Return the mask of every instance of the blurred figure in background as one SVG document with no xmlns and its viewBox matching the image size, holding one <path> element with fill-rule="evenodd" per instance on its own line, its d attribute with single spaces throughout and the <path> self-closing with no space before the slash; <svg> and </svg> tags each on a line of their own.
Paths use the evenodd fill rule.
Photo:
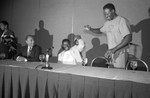
<svg viewBox="0 0 150 98">
<path fill-rule="evenodd" d="M 1 21 L 0 24 L 1 33 L 0 38 L 0 54 L 5 54 L 5 58 L 8 59 L 13 59 L 17 52 L 17 43 L 14 32 L 9 29 L 9 25 L 7 21 Z"/>
</svg>

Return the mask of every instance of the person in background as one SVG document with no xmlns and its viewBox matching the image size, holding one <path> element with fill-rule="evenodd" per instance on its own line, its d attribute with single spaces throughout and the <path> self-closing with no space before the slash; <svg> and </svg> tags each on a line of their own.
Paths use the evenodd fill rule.
<svg viewBox="0 0 150 98">
<path fill-rule="evenodd" d="M 16 55 L 17 51 L 17 44 L 15 35 L 13 31 L 9 29 L 9 25 L 7 21 L 1 21 L 0 24 L 1 33 L 0 38 L 0 53 L 4 53 L 6 57 L 4 58 L 11 59 Z"/>
<path fill-rule="evenodd" d="M 104 5 L 103 10 L 104 16 L 106 20 L 106 21 L 102 27 L 98 28 L 93 28 L 88 25 L 84 26 L 86 31 L 87 30 L 88 30 L 94 33 L 98 34 L 102 34 L 106 35 L 108 43 L 108 50 L 105 54 L 106 59 L 107 58 L 111 58 L 111 62 L 113 66 L 113 67 L 118 68 L 125 68 L 126 63 L 128 58 L 128 46 L 132 39 L 131 31 L 130 29 L 130 25 L 128 20 L 116 14 L 116 11 L 114 5 L 111 3 L 107 3 L 109 4 Z"/>
<path fill-rule="evenodd" d="M 35 44 L 34 37 L 33 35 L 27 35 L 25 39 L 26 45 L 22 47 L 21 51 L 17 54 L 16 61 L 26 61 L 24 62 L 31 61 L 32 62 L 39 61 L 39 55 L 40 55 L 42 51 L 41 47 Z"/>
</svg>

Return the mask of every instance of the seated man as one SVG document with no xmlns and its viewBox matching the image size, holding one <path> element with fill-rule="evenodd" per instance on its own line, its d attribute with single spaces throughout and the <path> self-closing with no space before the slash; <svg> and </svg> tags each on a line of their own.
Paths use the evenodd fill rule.
<svg viewBox="0 0 150 98">
<path fill-rule="evenodd" d="M 25 39 L 26 41 L 26 45 L 22 47 L 20 54 L 19 52 L 16 59 L 16 61 L 26 61 L 24 62 L 29 61 L 39 61 L 39 55 L 41 54 L 42 50 L 40 46 L 36 45 L 35 44 L 34 38 L 33 35 L 27 35 Z"/>
<path fill-rule="evenodd" d="M 73 56 L 73 55 L 70 50 L 70 40 L 69 39 L 65 39 L 63 40 L 62 41 L 62 50 L 59 54 L 58 52 L 58 62 L 65 64 L 77 65 L 76 64 L 76 62 Z"/>
</svg>

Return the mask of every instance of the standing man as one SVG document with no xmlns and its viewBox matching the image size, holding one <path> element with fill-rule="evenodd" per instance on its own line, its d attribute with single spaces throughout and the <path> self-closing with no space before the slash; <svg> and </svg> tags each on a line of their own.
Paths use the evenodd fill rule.
<svg viewBox="0 0 150 98">
<path fill-rule="evenodd" d="M 39 61 L 39 55 L 40 55 L 42 50 L 41 47 L 35 44 L 34 37 L 33 35 L 27 35 L 25 39 L 26 41 L 26 45 L 22 47 L 20 54 L 19 52 L 16 59 L 18 61 L 26 61 L 24 62 L 29 61 L 33 61 L 31 62 L 35 61 Z"/>
<path fill-rule="evenodd" d="M 116 14 L 116 11 L 114 5 L 111 3 L 107 3 L 103 8 L 104 16 L 106 20 L 106 21 L 102 27 L 100 28 L 92 28 L 88 25 L 85 26 L 85 29 L 97 34 L 105 34 L 107 38 L 108 46 L 108 50 L 105 54 L 106 59 L 107 58 L 111 58 L 112 63 L 115 68 L 125 68 L 126 62 L 128 58 L 127 52 L 128 48 L 128 44 L 131 42 L 132 38 L 131 32 L 130 29 L 130 25 L 127 19 L 124 18 Z"/>
</svg>

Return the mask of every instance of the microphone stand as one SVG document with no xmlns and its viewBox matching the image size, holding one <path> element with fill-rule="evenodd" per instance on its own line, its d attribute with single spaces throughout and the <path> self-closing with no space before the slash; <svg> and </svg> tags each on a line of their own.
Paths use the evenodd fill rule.
<svg viewBox="0 0 150 98">
<path fill-rule="evenodd" d="M 50 70 L 53 69 L 50 65 L 49 60 L 49 56 L 50 58 L 49 53 L 49 52 L 53 47 L 49 48 L 48 48 L 46 52 L 46 57 L 45 55 L 46 59 L 45 66 L 42 67 L 42 69 L 46 69 Z"/>
</svg>

